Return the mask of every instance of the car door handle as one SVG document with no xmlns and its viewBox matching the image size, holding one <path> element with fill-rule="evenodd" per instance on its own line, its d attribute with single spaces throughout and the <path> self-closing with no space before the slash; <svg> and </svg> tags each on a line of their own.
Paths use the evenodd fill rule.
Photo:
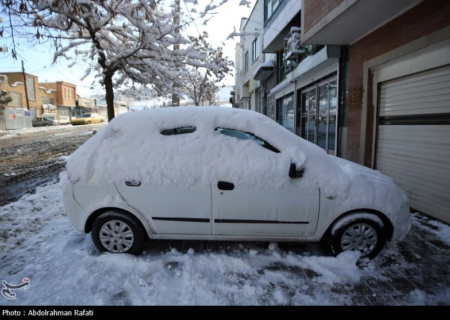
<svg viewBox="0 0 450 320">
<path fill-rule="evenodd" d="M 124 183 L 128 186 L 133 187 L 137 187 L 141 185 L 141 182 L 140 181 L 136 181 L 132 180 L 134 181 L 127 181 Z"/>
<path fill-rule="evenodd" d="M 234 184 L 232 183 L 227 182 L 223 181 L 219 181 L 218 184 L 218 188 L 221 190 L 233 190 L 234 188 Z"/>
</svg>

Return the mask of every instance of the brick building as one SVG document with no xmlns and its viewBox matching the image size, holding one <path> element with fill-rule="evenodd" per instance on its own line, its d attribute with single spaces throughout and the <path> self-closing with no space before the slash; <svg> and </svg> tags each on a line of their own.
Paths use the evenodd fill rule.
<svg viewBox="0 0 450 320">
<path fill-rule="evenodd" d="M 23 115 L 30 118 L 40 117 L 47 113 L 55 114 L 57 119 L 62 124 L 68 124 L 71 120 L 71 109 L 75 107 L 76 85 L 62 81 L 51 83 L 40 83 L 37 76 L 25 73 L 26 83 L 24 80 L 24 74 L 21 72 L 0 72 L 4 77 L 1 85 L 1 89 L 7 91 L 13 100 L 6 106 L 6 112 L 3 116 L 9 119 L 1 119 L 0 130 L 9 129 L 19 129 L 22 125 L 16 125 L 15 122 L 11 117 L 16 115 L 12 109 L 17 109 L 17 115 Z M 20 112 L 20 108 L 26 110 L 26 112 Z"/>
<path fill-rule="evenodd" d="M 261 37 L 263 60 L 247 82 L 259 81 L 262 112 L 296 134 L 319 146 L 329 153 L 378 170 L 391 177 L 407 192 L 413 209 L 450 223 L 450 160 L 450 45 L 450 0 L 258 0 L 255 5 L 262 8 L 258 11 L 264 28 Z M 236 82 L 236 96 L 242 93 L 243 83 Z M 252 41 L 253 37 L 246 37 L 245 41 Z"/>
<path fill-rule="evenodd" d="M 450 175 L 450 93 L 450 2 L 445 0 L 376 0 L 332 0 L 326 1 L 302 0 L 302 44 L 307 45 L 339 45 L 347 48 L 348 56 L 344 57 L 345 67 L 339 71 L 345 75 L 344 91 L 340 90 L 341 109 L 339 113 L 341 138 L 341 155 L 350 160 L 378 170 L 393 178 L 408 194 L 413 208 L 450 223 Z"/>
</svg>

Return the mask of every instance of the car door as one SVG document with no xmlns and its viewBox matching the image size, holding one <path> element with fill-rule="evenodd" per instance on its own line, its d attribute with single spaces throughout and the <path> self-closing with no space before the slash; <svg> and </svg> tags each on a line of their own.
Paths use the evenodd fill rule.
<svg viewBox="0 0 450 320">
<path fill-rule="evenodd" d="M 210 184 L 196 185 L 188 187 L 176 186 L 178 187 L 159 187 L 137 181 L 126 181 L 115 185 L 128 204 L 141 212 L 147 219 L 151 225 L 154 233 L 165 234 L 206 235 L 211 235 L 211 214 L 212 216 L 211 188 Z M 186 126 L 188 127 L 175 128 L 164 130 L 160 134 L 167 136 L 167 143 L 174 142 L 168 140 L 175 139 L 177 135 L 183 135 L 188 138 L 189 134 L 195 132 L 196 127 Z M 182 142 L 188 144 L 189 139 L 187 139 Z"/>
<path fill-rule="evenodd" d="M 168 188 L 156 187 L 133 181 L 124 182 L 116 185 L 117 189 L 127 202 L 131 206 L 138 210 L 145 216 L 152 227 L 153 232 L 160 234 L 178 234 L 201 235 L 211 235 L 211 186 L 195 186 L 187 188 L 182 187 Z"/>
<path fill-rule="evenodd" d="M 319 190 L 304 190 L 299 187 L 301 179 L 291 179 L 290 183 L 280 188 L 270 184 L 254 186 L 248 185 L 243 186 L 241 182 L 231 180 L 220 180 L 212 186 L 213 216 L 213 235 L 222 236 L 244 236 L 254 238 L 275 237 L 312 237 L 316 228 L 319 211 Z M 258 156 L 255 148 L 263 148 L 265 152 L 274 153 L 281 153 L 276 148 L 251 133 L 230 129 L 223 130 L 219 127 L 218 132 L 225 135 L 235 143 L 239 144 L 241 140 L 252 140 L 256 143 L 245 157 Z M 232 153 L 227 160 L 233 162 L 251 166 L 251 162 L 242 161 L 233 159 Z M 242 144 L 242 148 L 249 148 L 248 144 Z M 267 176 L 268 171 L 260 173 Z M 289 168 L 286 168 L 286 175 L 288 175 Z M 264 154 L 258 151 L 260 157 Z M 250 167 L 243 171 L 251 170 Z"/>
</svg>

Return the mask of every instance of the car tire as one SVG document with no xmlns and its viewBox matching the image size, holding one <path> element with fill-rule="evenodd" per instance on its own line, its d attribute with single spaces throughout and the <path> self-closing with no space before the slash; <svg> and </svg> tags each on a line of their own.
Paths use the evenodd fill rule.
<svg viewBox="0 0 450 320">
<path fill-rule="evenodd" d="M 87 124 L 90 125 L 91 123 L 91 121 L 88 121 Z"/>
<path fill-rule="evenodd" d="M 374 214 L 362 213 L 354 213 L 346 216 L 336 222 L 330 230 L 328 238 L 328 245 L 331 254 L 335 256 L 344 251 L 354 251 L 359 250 L 361 253 L 360 259 L 367 258 L 371 260 L 377 256 L 380 253 L 384 246 L 386 241 L 386 233 L 384 225 L 381 219 Z"/>
<path fill-rule="evenodd" d="M 91 234 L 94 244 L 100 252 L 121 253 L 127 253 L 135 255 L 141 254 L 144 248 L 147 239 L 146 232 L 140 221 L 132 215 L 121 211 L 112 210 L 103 213 L 96 218 L 92 226 Z"/>
</svg>

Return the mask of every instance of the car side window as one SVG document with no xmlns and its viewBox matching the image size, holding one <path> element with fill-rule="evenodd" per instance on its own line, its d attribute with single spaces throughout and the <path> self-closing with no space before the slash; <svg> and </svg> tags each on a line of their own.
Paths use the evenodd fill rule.
<svg viewBox="0 0 450 320">
<path fill-rule="evenodd" d="M 196 131 L 196 127 L 192 126 L 185 126 L 187 127 L 182 127 L 170 129 L 166 129 L 161 131 L 161 134 L 164 135 L 175 135 L 192 133 Z"/>
<path fill-rule="evenodd" d="M 258 137 L 251 133 L 238 130 L 234 129 L 224 128 L 216 128 L 215 130 L 221 134 L 243 140 L 252 140 L 259 144 L 261 146 L 271 151 L 276 153 L 280 153 L 280 151 L 266 141 Z"/>
</svg>

